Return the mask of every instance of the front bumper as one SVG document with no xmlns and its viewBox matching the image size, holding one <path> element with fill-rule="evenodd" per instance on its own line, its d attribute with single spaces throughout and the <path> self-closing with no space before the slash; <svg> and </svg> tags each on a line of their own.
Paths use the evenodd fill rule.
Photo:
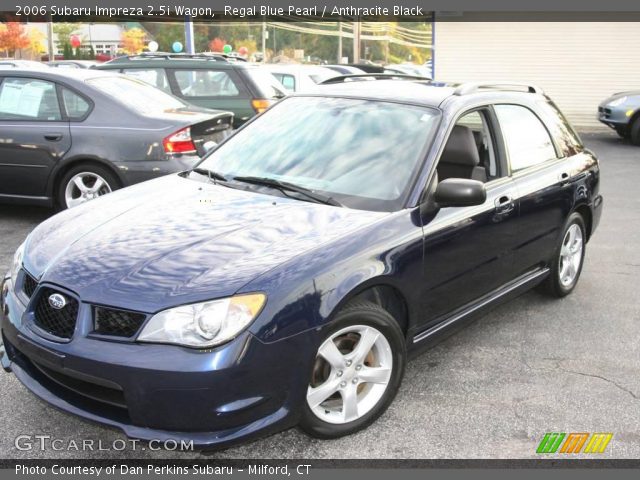
<svg viewBox="0 0 640 480">
<path fill-rule="evenodd" d="M 602 123 L 614 129 L 620 129 L 628 126 L 630 119 L 626 114 L 629 108 L 624 106 L 612 107 L 603 104 L 598 107 L 597 119 Z"/>
<path fill-rule="evenodd" d="M 310 351 L 310 333 L 303 333 L 272 344 L 264 344 L 247 331 L 226 345 L 207 351 L 196 350 L 173 346 L 105 341 L 77 334 L 69 343 L 57 343 L 39 336 L 29 326 L 27 319 L 30 307 L 15 294 L 9 280 L 9 292 L 3 299 L 2 310 L 3 367 L 12 371 L 21 382 L 37 396 L 58 408 L 91 420 L 119 428 L 128 436 L 144 440 L 161 440 L 191 441 L 198 447 L 228 446 L 255 437 L 280 431 L 297 423 L 312 359 L 305 360 L 301 352 Z"/>
</svg>

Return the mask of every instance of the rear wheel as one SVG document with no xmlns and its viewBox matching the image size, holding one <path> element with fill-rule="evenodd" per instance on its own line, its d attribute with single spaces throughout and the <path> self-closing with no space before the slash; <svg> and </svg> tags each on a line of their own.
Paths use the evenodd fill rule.
<svg viewBox="0 0 640 480">
<path fill-rule="evenodd" d="M 563 297 L 569 294 L 575 287 L 579 279 L 581 272 L 585 253 L 586 233 L 584 221 L 581 215 L 577 213 L 573 213 L 568 219 L 563 232 L 562 239 L 556 250 L 551 268 L 551 274 L 542 285 L 543 289 L 548 293 L 556 297 Z"/>
<path fill-rule="evenodd" d="M 300 427 L 308 433 L 319 438 L 334 438 L 353 433 L 368 426 L 383 413 L 395 397 L 403 376 L 406 357 L 403 333 L 397 323 L 387 311 L 376 305 L 368 302 L 359 302 L 346 308 L 340 313 L 320 344 L 309 383 Z"/>
<path fill-rule="evenodd" d="M 115 175 L 106 168 L 98 165 L 88 164 L 83 164 L 72 168 L 64 175 L 57 189 L 57 204 L 60 209 L 64 209 L 71 208 L 111 192 L 119 188 L 119 183 Z"/>
<path fill-rule="evenodd" d="M 630 130 L 630 139 L 632 144 L 640 146 L 640 116 L 636 116 L 638 117 L 635 119 L 631 125 Z"/>
</svg>

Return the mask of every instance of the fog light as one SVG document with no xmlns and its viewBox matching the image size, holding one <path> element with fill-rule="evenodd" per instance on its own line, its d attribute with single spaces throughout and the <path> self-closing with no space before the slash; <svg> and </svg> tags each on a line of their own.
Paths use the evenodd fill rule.
<svg viewBox="0 0 640 480">
<path fill-rule="evenodd" d="M 630 109 L 631 110 L 629 110 L 625 113 L 626 117 L 631 117 L 633 115 L 634 111 Z"/>
</svg>

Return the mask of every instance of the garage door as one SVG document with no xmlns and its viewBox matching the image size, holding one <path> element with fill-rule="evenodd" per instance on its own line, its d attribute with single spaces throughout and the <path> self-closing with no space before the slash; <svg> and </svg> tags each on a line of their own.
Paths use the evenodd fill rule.
<svg viewBox="0 0 640 480">
<path fill-rule="evenodd" d="M 595 118 L 598 104 L 611 93 L 640 88 L 640 23 L 630 22 L 497 22 L 439 21 L 436 17 L 435 42 L 435 75 L 438 80 L 465 81 L 504 80 L 535 83 L 554 99 L 575 126 L 588 127 L 600 125 Z"/>
</svg>

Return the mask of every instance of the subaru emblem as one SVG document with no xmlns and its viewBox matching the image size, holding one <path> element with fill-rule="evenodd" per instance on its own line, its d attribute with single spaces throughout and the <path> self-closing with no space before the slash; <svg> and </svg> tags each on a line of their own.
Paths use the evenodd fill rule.
<svg viewBox="0 0 640 480">
<path fill-rule="evenodd" d="M 67 302 L 65 297 L 60 294 L 56 293 L 49 296 L 48 301 L 51 307 L 58 310 L 62 309 L 66 306 Z"/>
</svg>

